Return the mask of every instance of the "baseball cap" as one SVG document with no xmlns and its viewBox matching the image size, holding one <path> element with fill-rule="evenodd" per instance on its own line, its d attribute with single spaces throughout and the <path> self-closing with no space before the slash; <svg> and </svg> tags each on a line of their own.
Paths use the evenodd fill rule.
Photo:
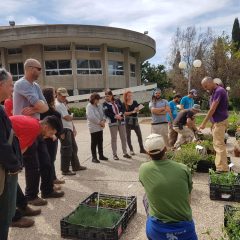
<svg viewBox="0 0 240 240">
<path fill-rule="evenodd" d="M 192 89 L 188 92 L 191 93 L 195 96 L 197 96 L 197 90 L 196 89 Z"/>
<path fill-rule="evenodd" d="M 194 104 L 192 108 L 193 110 L 198 111 L 200 112 L 201 110 L 200 105 L 196 104 Z"/>
<path fill-rule="evenodd" d="M 148 153 L 153 154 L 157 154 L 161 152 L 165 147 L 165 144 L 162 136 L 157 134 L 152 134 L 150 135 L 146 138 L 144 146 L 145 146 L 145 149 Z M 155 151 L 152 153 L 150 152 Z"/>
<path fill-rule="evenodd" d="M 69 95 L 66 89 L 67 88 L 58 88 L 57 91 L 57 93 L 61 95 L 61 96 L 65 96 L 68 97 Z"/>
</svg>

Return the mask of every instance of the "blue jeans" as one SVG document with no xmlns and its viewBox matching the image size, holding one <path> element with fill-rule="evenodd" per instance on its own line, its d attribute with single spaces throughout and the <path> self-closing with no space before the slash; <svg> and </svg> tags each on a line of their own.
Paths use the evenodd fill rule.
<svg viewBox="0 0 240 240">
<path fill-rule="evenodd" d="M 175 223 L 163 223 L 155 217 L 150 216 L 147 218 L 146 229 L 146 233 L 149 240 L 198 240 L 195 230 L 195 226 L 193 221 L 186 221 Z"/>
<path fill-rule="evenodd" d="M 16 208 L 16 202 L 17 186 L 18 176 L 16 175 L 11 175 L 11 176 L 6 174 L 5 181 L 4 190 L 1 196 L 0 197 L 0 239 L 3 240 L 7 240 L 8 238 L 8 234 L 9 226 L 11 223 L 13 215 L 14 216 Z"/>
</svg>

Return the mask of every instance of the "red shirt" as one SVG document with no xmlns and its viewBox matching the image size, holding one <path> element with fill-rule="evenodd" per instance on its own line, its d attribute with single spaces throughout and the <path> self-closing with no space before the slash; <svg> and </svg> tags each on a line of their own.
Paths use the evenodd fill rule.
<svg viewBox="0 0 240 240">
<path fill-rule="evenodd" d="M 4 101 L 4 105 L 5 111 L 8 116 L 9 117 L 13 115 L 13 99 L 7 99 Z"/>
<path fill-rule="evenodd" d="M 20 145 L 21 150 L 22 150 L 31 146 L 34 142 L 40 133 L 40 125 L 39 120 L 33 118 L 29 116 L 19 115 L 15 115 L 9 117 L 12 123 L 13 129 L 18 139 L 19 139 Z"/>
</svg>

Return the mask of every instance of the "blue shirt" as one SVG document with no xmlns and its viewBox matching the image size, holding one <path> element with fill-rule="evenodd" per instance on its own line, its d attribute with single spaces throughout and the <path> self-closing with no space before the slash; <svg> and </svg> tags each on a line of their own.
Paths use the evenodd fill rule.
<svg viewBox="0 0 240 240">
<path fill-rule="evenodd" d="M 170 109 L 172 114 L 173 119 L 175 119 L 178 113 L 177 105 L 173 100 L 169 102 Z M 171 119 L 169 114 L 167 114 L 167 118 L 170 123 L 171 121 Z"/>
<path fill-rule="evenodd" d="M 181 100 L 180 104 L 183 105 L 184 109 L 191 109 L 193 107 L 194 103 L 194 102 L 193 98 L 187 97 L 189 96 L 184 96 Z"/>
<path fill-rule="evenodd" d="M 165 107 L 169 105 L 167 100 L 163 99 L 159 100 L 155 101 L 157 102 L 152 102 L 152 100 L 149 104 L 150 111 L 151 109 L 152 108 L 160 108 Z M 165 123 L 163 122 L 167 123 L 168 122 L 167 119 L 167 114 L 161 115 L 157 115 L 152 113 L 152 123 Z"/>
</svg>

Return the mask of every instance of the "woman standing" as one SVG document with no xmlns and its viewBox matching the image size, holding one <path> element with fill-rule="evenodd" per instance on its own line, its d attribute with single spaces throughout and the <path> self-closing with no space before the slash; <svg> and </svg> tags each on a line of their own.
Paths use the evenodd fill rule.
<svg viewBox="0 0 240 240">
<path fill-rule="evenodd" d="M 55 167 L 54 163 L 56 159 L 57 150 L 58 146 L 58 138 L 56 138 L 60 136 L 58 136 L 54 139 L 50 138 L 45 139 L 50 159 L 52 164 L 51 166 L 51 170 L 52 176 L 54 181 L 52 182 L 55 184 L 61 184 L 66 183 L 64 182 L 66 181 L 57 179 L 56 174 Z M 42 119 L 46 117 L 47 116 L 51 116 L 53 115 L 59 118 L 61 124 L 61 115 L 55 109 L 55 89 L 51 87 L 47 87 L 42 90 L 42 91 L 45 98 L 49 107 L 49 109 L 47 112 L 43 113 L 40 115 L 40 119 Z"/>
<path fill-rule="evenodd" d="M 135 155 L 131 141 L 131 130 L 134 130 L 137 136 L 140 149 L 140 153 L 146 153 L 144 147 L 143 148 L 143 143 L 141 131 L 138 121 L 138 119 L 139 105 L 137 101 L 133 100 L 133 95 L 131 91 L 129 90 L 125 92 L 123 96 L 124 100 L 125 111 L 124 115 L 125 115 L 126 128 L 127 140 L 128 146 L 130 150 L 130 154 L 133 155 Z"/>
<path fill-rule="evenodd" d="M 105 91 L 105 101 L 103 104 L 103 109 L 106 116 L 109 120 L 109 126 L 111 137 L 111 143 L 113 154 L 113 159 L 115 160 L 119 160 L 119 158 L 117 155 L 117 133 L 119 132 L 120 137 L 122 146 L 123 153 L 123 157 L 126 158 L 131 158 L 131 156 L 127 154 L 126 139 L 126 134 L 124 116 L 124 108 L 122 102 L 118 99 L 115 100 L 112 91 L 109 89 Z"/>
<path fill-rule="evenodd" d="M 96 163 L 100 163 L 99 159 L 100 160 L 108 160 L 108 158 L 103 155 L 103 129 L 105 126 L 106 118 L 105 120 L 103 110 L 101 105 L 99 105 L 100 95 L 97 93 L 92 93 L 90 97 L 88 105 L 86 107 L 87 124 L 91 135 L 91 144 L 92 162 Z M 98 147 L 99 161 L 97 158 L 96 147 Z"/>
</svg>

